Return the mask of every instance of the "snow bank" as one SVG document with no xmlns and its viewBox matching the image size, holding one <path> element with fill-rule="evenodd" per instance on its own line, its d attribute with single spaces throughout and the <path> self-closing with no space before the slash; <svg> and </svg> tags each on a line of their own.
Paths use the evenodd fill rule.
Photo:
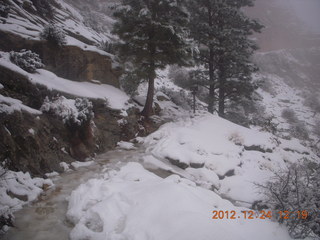
<svg viewBox="0 0 320 240">
<path fill-rule="evenodd" d="M 175 175 L 163 179 L 146 170 L 138 163 L 129 163 L 116 172 L 107 173 L 104 179 L 92 179 L 78 187 L 71 195 L 67 215 L 68 219 L 75 225 L 70 235 L 71 240 L 84 239 L 104 240 L 109 239 L 118 240 L 122 239 L 131 240 L 192 240 L 197 239 L 201 240 L 214 239 L 226 240 L 243 239 L 259 239 L 264 240 L 277 239 L 281 240 L 290 239 L 286 231 L 276 223 L 266 220 L 252 220 L 236 219 L 232 220 L 222 219 L 216 220 L 212 219 L 212 210 L 234 210 L 240 213 L 242 209 L 234 206 L 228 201 L 223 199 L 213 192 L 198 187 L 192 182 Z"/>
</svg>

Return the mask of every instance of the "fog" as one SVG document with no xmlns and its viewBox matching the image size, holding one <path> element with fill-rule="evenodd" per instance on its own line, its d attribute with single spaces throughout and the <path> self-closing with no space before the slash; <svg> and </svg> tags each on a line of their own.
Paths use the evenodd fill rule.
<svg viewBox="0 0 320 240">
<path fill-rule="evenodd" d="M 306 30 L 316 33 L 320 34 L 320 0 L 286 0 L 286 2 L 290 2 L 295 12 L 299 18 L 301 20 L 305 23 L 308 29 Z"/>
<path fill-rule="evenodd" d="M 258 40 L 260 51 L 267 51 L 283 49 L 302 48 L 317 46 L 320 46 L 320 0 L 256 0 L 255 7 L 246 9 L 246 12 L 251 16 L 260 20 L 265 27 L 262 33 L 255 36 Z"/>
</svg>

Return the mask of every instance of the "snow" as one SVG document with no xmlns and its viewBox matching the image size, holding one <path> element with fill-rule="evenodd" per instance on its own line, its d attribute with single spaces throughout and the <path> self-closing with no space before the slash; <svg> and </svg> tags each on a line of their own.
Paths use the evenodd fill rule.
<svg viewBox="0 0 320 240">
<path fill-rule="evenodd" d="M 214 115 L 204 113 L 190 118 L 184 118 L 176 122 L 165 124 L 157 131 L 145 138 L 144 144 L 147 149 L 146 151 L 153 157 L 146 160 L 147 166 L 156 166 L 161 169 L 168 170 L 173 167 L 179 174 L 208 189 L 212 189 L 216 188 L 218 192 L 224 196 L 245 206 L 249 205 L 255 201 L 261 200 L 263 196 L 257 191 L 256 184 L 263 184 L 273 176 L 273 172 L 288 168 L 287 163 L 293 163 L 303 161 L 307 155 L 309 160 L 318 161 L 316 156 L 309 151 L 297 141 L 290 141 L 278 138 L 271 134 L 247 128 L 240 126 Z M 286 149 L 292 149 L 290 152 Z"/>
<path fill-rule="evenodd" d="M 0 89 L 3 89 L 4 87 L 0 82 Z"/>
<path fill-rule="evenodd" d="M 58 77 L 53 73 L 46 70 L 42 69 L 37 70 L 37 73 L 33 74 L 27 72 L 23 70 L 14 64 L 10 62 L 8 53 L 0 52 L 2 56 L 0 59 L 0 65 L 7 68 L 19 73 L 25 76 L 34 84 L 40 84 L 46 86 L 50 90 L 55 90 L 66 93 L 71 94 L 75 96 L 87 98 L 100 99 L 108 99 L 109 107 L 117 110 L 126 109 L 132 106 L 126 102 L 130 99 L 124 92 L 117 88 L 107 84 L 103 84 L 99 85 L 93 83 L 87 82 L 79 82 L 73 81 Z"/>
<path fill-rule="evenodd" d="M 60 168 L 61 166 L 65 172 L 70 170 L 70 164 L 68 164 L 65 162 L 60 162 L 59 166 L 60 164 Z"/>
<path fill-rule="evenodd" d="M 93 164 L 95 162 L 93 161 L 88 161 L 84 162 L 74 161 L 76 162 L 72 162 L 71 165 L 73 167 L 76 169 L 82 167 L 87 167 Z"/>
<path fill-rule="evenodd" d="M 38 115 L 43 113 L 35 109 L 29 107 L 23 104 L 20 100 L 9 97 L 4 96 L 0 94 L 0 113 L 12 114 L 15 111 L 25 111 L 31 114 L 33 114 Z"/>
<path fill-rule="evenodd" d="M 28 131 L 30 134 L 35 135 L 35 133 L 34 129 L 30 128 Z"/>
<path fill-rule="evenodd" d="M 54 171 L 52 172 L 44 174 L 49 178 L 51 178 L 59 176 L 59 173 Z"/>
<path fill-rule="evenodd" d="M 99 49 L 96 45 L 112 37 L 107 33 L 99 33 L 92 29 L 85 26 L 85 19 L 75 8 L 64 1 L 59 0 L 58 2 L 61 7 L 59 9 L 52 6 L 56 15 L 50 22 L 54 24 L 59 28 L 65 31 L 66 33 L 71 32 L 84 38 L 92 42 L 92 46 L 78 40 L 71 36 L 67 36 L 67 45 L 77 46 L 86 51 L 94 51 L 104 55 L 111 55 Z M 44 26 L 48 24 L 47 20 L 40 17 L 35 14 L 31 14 L 23 8 L 15 3 L 10 3 L 12 4 L 10 13 L 6 21 L 0 23 L 0 30 L 13 33 L 27 39 L 40 40 L 39 35 L 43 30 Z"/>
<path fill-rule="evenodd" d="M 198 113 L 197 115 L 164 124 L 160 129 L 143 139 L 139 139 L 146 151 L 139 162 L 130 162 L 123 166 L 117 171 L 107 167 L 103 170 L 103 174 L 86 182 L 73 191 L 70 197 L 67 215 L 68 220 L 75 225 L 70 234 L 71 240 L 84 239 L 126 239 L 130 240 L 197 239 L 219 239 L 223 240 L 234 239 L 291 239 L 284 226 L 270 220 L 253 219 L 249 221 L 241 217 L 234 219 L 212 219 L 212 211 L 233 210 L 240 213 L 251 208 L 255 201 L 262 200 L 264 196 L 258 188 L 256 184 L 263 184 L 274 176 L 274 172 L 287 168 L 289 163 L 295 163 L 303 160 L 306 156 L 305 149 L 298 141 L 278 138 L 271 134 L 253 129 L 245 128 L 213 115 L 206 113 Z M 308 158 L 314 161 L 318 159 L 312 152 L 308 152 Z M 184 167 L 178 167 L 172 159 L 184 163 Z M 131 143 L 123 142 L 118 144 L 127 147 Z M 288 152 L 287 147 L 293 150 Z"/>
<path fill-rule="evenodd" d="M 84 122 L 89 121 L 93 116 L 92 108 L 93 106 L 91 102 L 86 99 L 76 98 L 78 99 L 68 99 L 63 96 L 61 96 L 51 101 L 47 98 L 45 100 L 43 104 L 40 109 L 42 112 L 46 112 L 53 113 L 61 118 L 64 123 L 69 123 L 71 122 L 80 125 Z"/>
<path fill-rule="evenodd" d="M 39 195 L 43 192 L 43 186 L 46 185 L 50 187 L 54 185 L 50 179 L 32 178 L 29 173 L 17 172 L 11 171 L 0 167 L 0 213 L 6 216 L 10 215 L 13 212 L 18 210 L 22 208 L 22 206 L 37 199 Z"/>
<path fill-rule="evenodd" d="M 65 148 L 66 147 L 62 147 L 61 150 L 62 152 L 68 155 L 68 153 Z"/>
<path fill-rule="evenodd" d="M 249 221 L 241 218 L 237 219 L 212 219 L 212 210 L 235 210 L 240 215 L 242 210 L 247 209 L 236 207 L 213 192 L 196 186 L 192 182 L 175 175 L 163 179 L 146 170 L 138 163 L 128 163 L 117 172 L 113 171 L 106 173 L 104 179 L 92 179 L 81 185 L 71 194 L 68 208 L 67 217 L 75 226 L 70 235 L 71 240 L 82 239 L 104 239 L 153 240 L 180 239 L 186 240 L 203 239 L 219 239 L 223 240 L 246 239 L 260 239 L 264 240 L 277 239 L 281 240 L 290 239 L 285 229 L 276 223 L 266 220 L 254 219 Z"/>
<path fill-rule="evenodd" d="M 133 143 L 129 142 L 121 141 L 117 143 L 117 146 L 122 149 L 129 150 L 136 149 Z"/>
</svg>

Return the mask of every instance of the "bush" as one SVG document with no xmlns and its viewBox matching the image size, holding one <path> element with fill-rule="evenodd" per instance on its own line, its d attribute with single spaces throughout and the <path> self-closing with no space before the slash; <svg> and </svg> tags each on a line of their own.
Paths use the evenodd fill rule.
<svg viewBox="0 0 320 240">
<path fill-rule="evenodd" d="M 298 119 L 295 113 L 292 109 L 288 109 L 288 108 L 283 110 L 281 116 L 288 121 L 289 124 L 291 125 L 289 131 L 292 136 L 299 139 L 306 140 L 310 137 L 309 136 L 308 130 L 304 122 Z"/>
<path fill-rule="evenodd" d="M 313 128 L 313 134 L 315 134 L 320 140 L 320 120 L 317 120 L 314 127 Z"/>
<path fill-rule="evenodd" d="M 10 7 L 7 5 L 0 5 L 0 16 L 4 18 L 7 18 L 9 14 L 10 10 Z"/>
<path fill-rule="evenodd" d="M 120 83 L 121 89 L 131 96 L 135 96 L 137 94 L 137 90 L 139 86 L 143 81 L 144 80 L 139 77 L 138 73 L 126 71 L 126 72 L 123 73 L 120 79 Z"/>
<path fill-rule="evenodd" d="M 46 112 L 58 116 L 63 122 L 65 124 L 69 126 L 73 126 L 75 125 L 80 126 L 86 123 L 90 122 L 94 115 L 92 102 L 84 98 L 68 99 L 62 96 L 57 97 L 51 101 L 47 96 L 44 102 L 40 109 L 42 112 Z"/>
<path fill-rule="evenodd" d="M 290 132 L 293 137 L 300 139 L 305 140 L 309 139 L 309 133 L 307 128 L 305 124 L 301 121 L 299 121 L 299 122 L 291 124 Z"/>
<path fill-rule="evenodd" d="M 54 45 L 59 46 L 65 45 L 66 43 L 65 33 L 57 26 L 53 24 L 49 24 L 45 26 L 43 30 L 40 34 L 40 38 L 44 40 L 46 40 Z"/>
<path fill-rule="evenodd" d="M 36 69 L 44 67 L 40 58 L 39 59 L 39 55 L 29 50 L 26 50 L 24 49 L 19 52 L 10 51 L 10 60 L 21 68 L 28 72 L 32 73 L 36 72 Z"/>
<path fill-rule="evenodd" d="M 256 126 L 260 126 L 264 130 L 270 132 L 274 134 L 277 132 L 277 128 L 276 124 L 272 120 L 274 118 L 266 113 L 266 107 L 264 106 L 260 95 L 254 92 L 251 99 L 245 98 L 241 98 L 236 102 L 232 101 L 228 104 L 226 113 L 225 118 L 233 122 L 242 126 L 248 127 L 251 125 Z"/>
<path fill-rule="evenodd" d="M 190 110 L 193 105 L 192 96 L 185 91 L 184 90 L 176 91 L 173 90 L 169 88 L 163 87 L 162 87 L 158 90 L 168 96 L 172 102 L 186 110 Z"/>
<path fill-rule="evenodd" d="M 108 53 L 113 54 L 115 53 L 115 47 L 114 43 L 113 43 L 109 41 L 104 41 L 106 42 L 102 42 L 99 47 L 104 51 Z"/>
<path fill-rule="evenodd" d="M 283 110 L 281 114 L 281 116 L 285 119 L 290 123 L 294 123 L 298 121 L 298 120 L 294 111 L 291 109 L 286 108 L 286 109 Z"/>
<path fill-rule="evenodd" d="M 52 19 L 54 16 L 54 10 L 51 5 L 50 2 L 55 2 L 52 0 L 31 0 L 31 1 L 36 9 L 40 16 L 50 19 Z"/>
<path fill-rule="evenodd" d="M 189 73 L 187 69 L 182 67 L 176 66 L 178 65 L 174 65 L 169 68 L 169 70 L 168 77 L 178 86 L 189 90 L 193 83 L 190 80 Z"/>
<path fill-rule="evenodd" d="M 267 198 L 266 203 L 273 211 L 277 221 L 287 226 L 290 234 L 292 238 L 320 237 L 320 194 L 319 190 L 320 184 L 320 165 L 306 161 L 302 164 L 297 165 L 293 165 L 286 171 L 276 174 L 274 178 L 265 185 L 261 186 Z M 305 219 L 297 217 L 298 211 L 306 211 L 308 214 Z M 284 219 L 279 213 L 279 211 L 288 211 L 290 214 L 288 219 Z"/>
<path fill-rule="evenodd" d="M 311 93 L 313 94 L 307 95 L 307 97 L 305 97 L 304 105 L 308 106 L 310 108 L 316 113 L 320 113 L 320 105 L 319 94 L 315 93 Z"/>
</svg>

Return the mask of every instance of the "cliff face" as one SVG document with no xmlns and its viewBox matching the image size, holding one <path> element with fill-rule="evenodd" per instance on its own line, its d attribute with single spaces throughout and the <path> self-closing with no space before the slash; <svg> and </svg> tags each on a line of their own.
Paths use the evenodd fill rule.
<svg viewBox="0 0 320 240">
<path fill-rule="evenodd" d="M 139 131 L 139 117 L 136 110 L 128 110 L 129 116 L 123 117 L 120 110 L 115 110 L 107 107 L 104 99 L 92 99 L 94 117 L 91 122 L 77 127 L 68 126 L 56 116 L 46 113 L 35 114 L 22 110 L 13 112 L 9 114 L 1 110 L 1 105 L 6 103 L 0 100 L 0 162 L 5 164 L 11 170 L 29 172 L 35 176 L 42 176 L 46 173 L 54 171 L 60 172 L 64 169 L 60 165 L 61 161 L 69 163 L 76 160 L 82 161 L 99 153 L 114 148 L 119 141 L 132 139 Z M 9 32 L 0 31 L 0 50 L 6 52 L 24 49 L 31 50 L 39 55 L 45 65 L 45 69 L 63 78 L 80 82 L 85 81 L 99 80 L 102 84 L 108 84 L 119 88 L 118 78 L 121 72 L 112 68 L 112 57 L 102 52 L 90 51 L 74 46 L 66 46 L 58 47 L 52 46 L 45 41 L 31 40 Z M 4 66 L 0 66 L 0 96 L 20 101 L 24 105 L 33 109 L 39 110 L 47 96 L 52 99 L 58 95 L 73 99 L 78 96 L 49 89 L 45 86 L 30 82 L 28 77 Z M 121 119 L 124 124 L 117 123 Z"/>
<path fill-rule="evenodd" d="M 45 65 L 45 69 L 53 72 L 60 77 L 77 81 L 85 81 L 98 80 L 102 83 L 109 84 L 119 88 L 119 83 L 118 78 L 120 74 L 120 71 L 112 68 L 112 60 L 110 56 L 106 55 L 102 55 L 96 52 L 90 51 L 85 51 L 75 46 L 66 46 L 58 47 L 49 45 L 46 41 L 41 41 L 29 40 L 13 34 L 1 31 L 0 32 L 0 50 L 7 51 L 18 51 L 22 49 L 28 49 L 39 54 Z"/>
</svg>

